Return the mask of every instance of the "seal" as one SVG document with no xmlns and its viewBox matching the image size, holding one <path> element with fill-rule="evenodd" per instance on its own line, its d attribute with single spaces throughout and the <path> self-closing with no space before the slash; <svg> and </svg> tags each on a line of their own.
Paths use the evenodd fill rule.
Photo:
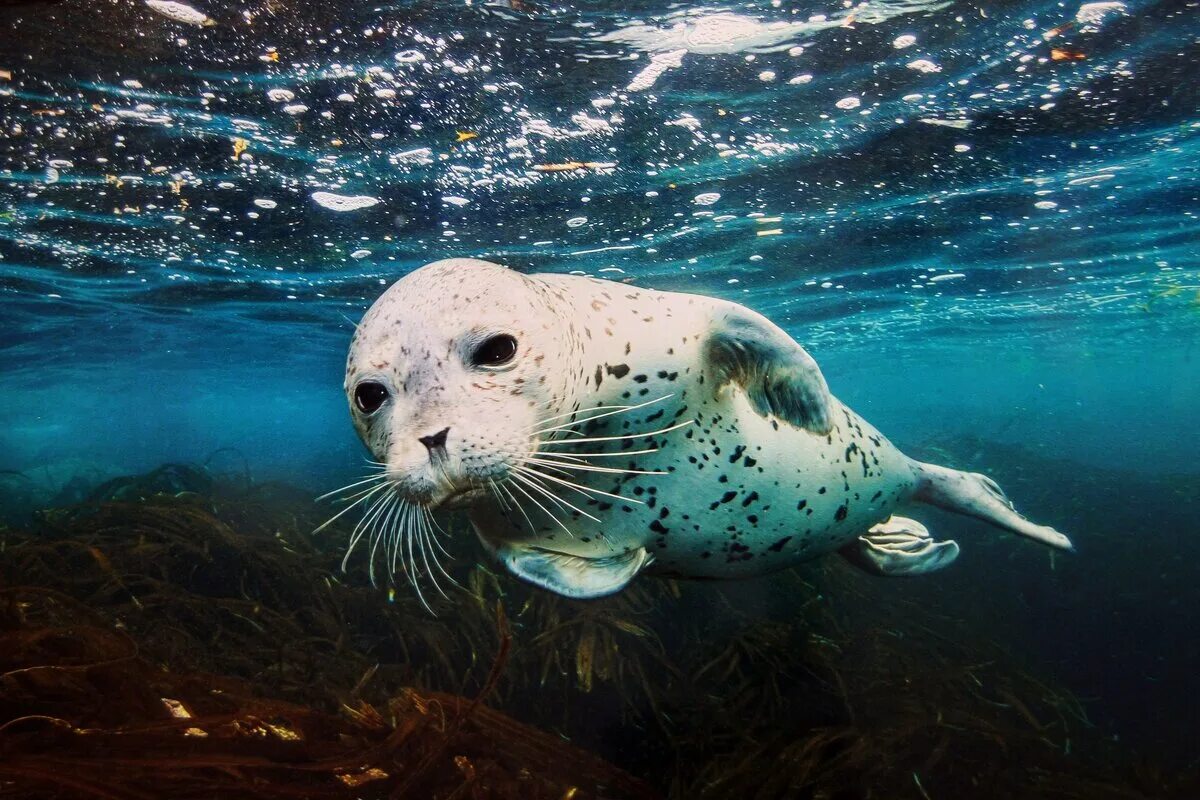
<svg viewBox="0 0 1200 800">
<path fill-rule="evenodd" d="M 835 551 L 876 575 L 921 575 L 947 566 L 960 552 L 954 540 L 936 540 L 922 524 L 895 513 L 910 504 L 928 504 L 973 517 L 1056 548 L 1072 549 L 1067 536 L 1019 516 L 996 483 L 985 476 L 910 460 L 870 424 L 833 397 L 815 360 L 783 330 L 745 306 L 701 295 L 653 291 L 581 276 L 550 274 L 525 275 L 485 260 L 451 259 L 430 263 L 395 282 L 371 307 L 357 328 L 350 348 L 344 383 L 355 427 L 380 468 L 354 502 L 374 500 L 351 544 L 370 531 L 372 554 L 381 542 L 411 580 L 422 572 L 436 577 L 426 554 L 439 544 L 430 510 L 463 507 L 484 547 L 519 578 L 574 599 L 616 593 L 641 572 L 675 577 L 729 579 L 762 575 Z"/>
</svg>

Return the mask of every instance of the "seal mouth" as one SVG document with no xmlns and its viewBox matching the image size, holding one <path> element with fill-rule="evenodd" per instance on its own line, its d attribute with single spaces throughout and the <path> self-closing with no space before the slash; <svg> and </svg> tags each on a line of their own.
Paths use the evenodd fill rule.
<svg viewBox="0 0 1200 800">
<path fill-rule="evenodd" d="M 473 486 L 467 486 L 450 490 L 448 493 L 433 497 L 424 505 L 431 510 L 448 509 L 462 509 L 470 506 L 480 499 L 486 496 L 486 491 L 483 487 Z"/>
</svg>

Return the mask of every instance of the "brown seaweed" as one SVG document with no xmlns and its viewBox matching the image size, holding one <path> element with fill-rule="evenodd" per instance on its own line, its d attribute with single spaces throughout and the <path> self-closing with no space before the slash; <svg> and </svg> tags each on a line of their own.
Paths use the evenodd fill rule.
<svg viewBox="0 0 1200 800">
<path fill-rule="evenodd" d="M 649 797 L 659 793 L 677 798 L 962 797 L 1141 798 L 1198 796 L 1196 772 L 1174 774 L 1107 741 L 1090 723 L 1084 702 L 951 614 L 939 614 L 890 584 L 872 580 L 833 562 L 747 586 L 645 581 L 600 602 L 570 601 L 521 585 L 483 565 L 461 564 L 455 576 L 464 587 L 426 612 L 408 593 L 371 588 L 362 562 L 338 570 L 343 539 L 314 538 L 310 532 L 329 514 L 293 488 L 229 480 L 174 466 L 108 484 L 86 503 L 41 513 L 36 531 L 0 533 L 0 734 L 0 795 L 18 797 Z"/>
<path fill-rule="evenodd" d="M 651 797 L 651 790 L 600 759 L 481 704 L 502 672 L 511 640 L 502 610 L 497 615 L 498 648 L 487 680 L 474 698 L 408 689 L 391 698 L 382 711 L 361 699 L 334 714 L 258 695 L 246 681 L 195 674 L 179 674 L 146 661 L 131 637 L 107 625 L 99 614 L 63 594 L 46 589 L 20 588 L 0 590 L 0 747 L 0 794 L 14 798 L 286 797 L 493 798 Z"/>
</svg>

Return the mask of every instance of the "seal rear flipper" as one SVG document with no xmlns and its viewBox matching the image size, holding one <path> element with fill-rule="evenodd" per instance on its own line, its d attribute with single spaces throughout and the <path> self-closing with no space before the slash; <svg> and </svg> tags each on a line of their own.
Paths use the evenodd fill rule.
<svg viewBox="0 0 1200 800">
<path fill-rule="evenodd" d="M 500 547 L 495 554 L 515 576 L 535 585 L 561 595 L 576 599 L 591 599 L 613 594 L 626 586 L 633 577 L 654 559 L 643 547 L 622 554 L 597 558 L 585 558 L 532 547 Z"/>
<path fill-rule="evenodd" d="M 853 564 L 873 574 L 890 577 L 922 575 L 939 570 L 951 564 L 959 555 L 959 546 L 952 540 L 938 541 L 931 537 L 927 528 L 915 520 L 897 516 L 893 516 L 886 521 L 873 526 L 869 532 L 839 551 Z"/>
<path fill-rule="evenodd" d="M 919 482 L 913 499 L 942 509 L 976 518 L 1000 528 L 1038 541 L 1050 546 L 1066 550 L 1075 549 L 1069 538 L 1051 527 L 1034 524 L 1015 511 L 1012 504 L 997 484 L 985 475 L 955 470 L 932 464 L 910 461 Z"/>
</svg>

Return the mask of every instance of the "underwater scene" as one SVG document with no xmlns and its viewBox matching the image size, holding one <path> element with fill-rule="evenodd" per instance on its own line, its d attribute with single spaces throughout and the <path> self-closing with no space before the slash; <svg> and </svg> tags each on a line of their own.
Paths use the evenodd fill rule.
<svg viewBox="0 0 1200 800">
<path fill-rule="evenodd" d="M 751 0 L 744 2 L 498 0 L 3 0 L 0 20 L 0 798 L 501 798 L 1092 799 L 1200 798 L 1200 572 L 1200 3 L 1190 0 Z"/>
</svg>

